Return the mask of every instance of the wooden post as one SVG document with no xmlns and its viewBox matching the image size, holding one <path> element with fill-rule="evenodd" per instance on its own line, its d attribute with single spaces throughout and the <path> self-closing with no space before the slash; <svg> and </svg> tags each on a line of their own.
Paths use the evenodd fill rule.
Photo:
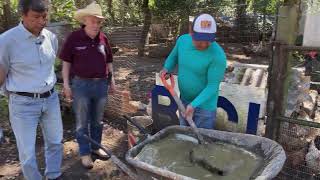
<svg viewBox="0 0 320 180">
<path fill-rule="evenodd" d="M 288 85 L 290 77 L 290 62 L 292 58 L 287 49 L 287 45 L 294 45 L 298 32 L 298 6 L 292 4 L 288 4 L 290 5 L 280 7 L 278 16 L 277 29 L 275 48 L 272 63 L 270 64 L 268 84 L 269 92 L 268 96 L 267 109 L 267 114 L 266 137 L 275 140 L 279 137 L 280 127 L 280 121 L 278 117 L 283 114 L 285 110 L 285 106 L 287 101 Z"/>
</svg>

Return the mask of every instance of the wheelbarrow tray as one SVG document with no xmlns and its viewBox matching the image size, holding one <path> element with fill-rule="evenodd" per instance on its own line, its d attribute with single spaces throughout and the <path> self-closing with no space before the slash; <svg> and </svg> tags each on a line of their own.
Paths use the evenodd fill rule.
<svg viewBox="0 0 320 180">
<path fill-rule="evenodd" d="M 263 160 L 261 164 L 257 169 L 252 175 L 250 179 L 262 180 L 271 179 L 277 176 L 277 175 L 281 170 L 285 162 L 286 158 L 285 152 L 281 145 L 274 141 L 263 137 L 253 135 L 238 133 L 227 132 L 215 130 L 199 129 L 200 133 L 202 134 L 206 141 L 211 142 L 217 141 L 226 143 L 238 146 L 262 156 Z M 131 149 L 126 153 L 126 161 L 136 169 L 140 178 L 145 180 L 146 179 L 162 179 L 189 180 L 194 179 L 189 177 L 157 167 L 141 161 L 135 158 L 141 151 L 146 145 L 151 143 L 156 142 L 166 137 L 171 134 L 176 134 L 176 133 L 188 135 L 196 138 L 196 136 L 189 127 L 177 126 L 169 126 L 154 135 L 149 137 L 139 144 Z"/>
</svg>

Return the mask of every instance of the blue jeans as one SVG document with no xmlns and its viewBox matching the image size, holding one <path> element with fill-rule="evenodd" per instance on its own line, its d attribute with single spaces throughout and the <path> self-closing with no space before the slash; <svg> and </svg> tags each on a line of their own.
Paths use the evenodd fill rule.
<svg viewBox="0 0 320 180">
<path fill-rule="evenodd" d="M 102 120 L 104 115 L 104 111 L 107 99 L 107 91 L 108 87 L 107 80 L 105 79 L 94 80 L 73 78 L 72 82 L 73 104 L 73 109 L 75 114 L 76 122 L 76 135 L 77 141 L 79 145 L 79 152 L 80 156 L 89 155 L 93 149 L 98 151 L 99 147 L 91 143 L 84 138 L 83 135 L 87 135 L 99 143 L 101 143 L 102 129 L 103 129 Z"/>
<path fill-rule="evenodd" d="M 37 124 L 40 123 L 45 144 L 45 159 L 46 165 L 45 176 L 49 178 L 55 178 L 61 175 L 61 165 L 63 153 L 63 147 L 62 143 L 63 131 L 60 107 L 58 95 L 55 91 L 49 98 L 35 98 L 18 95 L 11 93 L 9 97 L 9 111 L 10 121 L 17 143 L 20 162 L 24 177 L 28 180 L 41 180 L 42 176 L 38 169 L 35 150 Z"/>
<path fill-rule="evenodd" d="M 216 111 L 211 111 L 203 109 L 197 107 L 194 112 L 193 119 L 197 128 L 214 129 L 215 125 L 216 117 Z M 182 117 L 181 113 L 179 113 L 179 117 L 180 125 L 185 126 L 190 126 L 184 117 Z M 186 108 L 189 103 L 185 102 L 187 101 L 182 100 L 182 101 Z"/>
</svg>

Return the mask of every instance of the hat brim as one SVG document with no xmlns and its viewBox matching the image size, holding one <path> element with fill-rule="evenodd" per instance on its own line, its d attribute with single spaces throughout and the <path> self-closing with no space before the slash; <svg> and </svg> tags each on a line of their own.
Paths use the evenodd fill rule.
<svg viewBox="0 0 320 180">
<path fill-rule="evenodd" d="M 193 40 L 198 41 L 205 41 L 214 42 L 216 39 L 216 34 L 214 33 L 203 33 L 193 32 L 192 38 L 193 36 Z"/>
<path fill-rule="evenodd" d="M 74 16 L 74 18 L 78 21 L 82 23 L 83 22 L 83 18 L 87 16 L 92 16 L 96 17 L 100 19 L 105 19 L 105 17 L 98 15 L 91 14 L 86 12 L 83 12 L 79 11 L 81 12 L 76 12 Z"/>
</svg>

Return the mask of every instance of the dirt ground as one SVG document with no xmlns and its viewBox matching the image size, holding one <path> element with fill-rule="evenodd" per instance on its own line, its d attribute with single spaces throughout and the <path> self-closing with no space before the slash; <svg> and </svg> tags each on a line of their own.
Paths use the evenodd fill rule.
<svg viewBox="0 0 320 180">
<path fill-rule="evenodd" d="M 63 142 L 64 146 L 64 156 L 62 169 L 64 173 L 64 179 L 74 180 L 75 179 L 122 179 L 127 179 L 126 175 L 125 175 L 120 171 L 117 168 L 110 160 L 105 161 L 103 160 L 97 159 L 93 155 L 94 163 L 94 169 L 88 170 L 82 167 L 80 161 L 78 154 L 78 148 L 77 144 L 74 139 L 74 126 L 75 122 L 68 118 L 63 120 L 64 124 L 64 138 Z M 14 137 L 9 126 L 4 127 L 3 124 L 1 126 L 4 128 L 5 142 L 0 145 L 0 179 L 23 179 L 19 165 L 18 158 L 18 154 L 15 143 Z M 103 139 L 102 144 L 112 150 L 117 157 L 123 158 L 127 149 L 127 137 L 125 132 L 121 129 L 110 126 L 105 120 L 104 122 Z M 42 137 L 39 130 L 37 138 L 37 147 L 36 149 L 40 172 L 44 172 L 45 165 L 44 163 L 43 142 Z"/>
<path fill-rule="evenodd" d="M 155 73 L 160 71 L 165 58 L 151 58 L 145 57 L 141 58 L 136 56 L 135 52 L 131 52 L 115 56 L 115 72 L 116 81 L 120 89 L 128 89 L 131 93 L 132 100 L 139 101 L 147 104 L 149 94 L 155 82 Z M 78 148 L 74 138 L 75 123 L 71 111 L 65 111 L 63 115 L 64 133 L 64 157 L 62 169 L 66 180 L 67 179 L 73 180 L 78 179 L 119 179 L 124 180 L 129 178 L 120 171 L 117 168 L 110 160 L 105 161 L 97 159 L 95 161 L 94 168 L 90 170 L 86 170 L 81 166 L 78 154 Z M 14 136 L 9 124 L 5 99 L 1 99 L 0 126 L 4 132 L 4 142 L 0 144 L 0 179 L 23 179 L 19 165 L 18 155 Z M 127 147 L 126 122 L 118 118 L 112 118 L 106 117 L 104 121 L 103 139 L 102 144 L 108 147 L 119 157 L 123 160 Z M 222 44 L 226 51 L 229 62 L 235 61 L 245 63 L 268 64 L 268 58 L 264 57 L 249 57 L 242 52 L 242 46 L 238 44 Z M 40 130 L 37 139 L 37 156 L 41 173 L 45 169 L 44 163 L 43 142 Z"/>
</svg>

